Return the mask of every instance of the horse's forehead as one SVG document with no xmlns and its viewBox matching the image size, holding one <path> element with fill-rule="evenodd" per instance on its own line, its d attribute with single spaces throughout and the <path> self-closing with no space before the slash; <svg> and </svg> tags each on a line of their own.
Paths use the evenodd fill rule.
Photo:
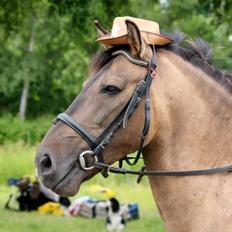
<svg viewBox="0 0 232 232">
<path fill-rule="evenodd" d="M 85 82 L 83 86 L 87 86 L 89 87 L 93 85 L 99 84 L 108 80 L 108 81 L 117 79 L 118 80 L 122 78 L 124 82 L 127 81 L 135 81 L 133 80 L 137 78 L 136 77 L 144 76 L 145 75 L 144 70 L 147 71 L 139 66 L 135 65 L 128 61 L 125 57 L 121 56 L 117 56 L 102 67 L 99 70 L 95 69 L 94 73 L 90 73 L 90 75 Z"/>
<path fill-rule="evenodd" d="M 119 57 L 121 56 L 117 57 L 113 60 L 113 61 L 109 69 L 109 70 L 112 74 L 121 76 L 125 76 L 128 70 L 132 70 L 130 69 L 134 67 L 131 67 L 129 62 L 123 57 Z"/>
<path fill-rule="evenodd" d="M 109 67 L 105 70 L 104 74 L 105 74 L 108 76 L 116 77 L 117 76 L 125 79 L 132 78 L 132 75 L 133 77 L 135 73 L 140 73 L 142 70 L 140 66 L 135 65 L 128 61 L 125 57 L 121 56 L 117 56 L 112 61 Z"/>
</svg>

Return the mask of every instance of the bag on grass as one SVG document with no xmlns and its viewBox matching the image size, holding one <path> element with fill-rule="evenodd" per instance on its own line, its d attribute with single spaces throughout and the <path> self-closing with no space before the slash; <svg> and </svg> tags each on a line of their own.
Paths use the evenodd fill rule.
<svg viewBox="0 0 232 232">
<path fill-rule="evenodd" d="M 5 205 L 5 209 L 24 211 L 28 211 L 37 210 L 38 208 L 39 207 L 48 202 L 59 202 L 63 205 L 67 207 L 71 204 L 68 198 L 62 198 L 48 189 L 43 186 L 37 181 L 36 180 L 32 182 L 30 177 L 23 177 L 19 179 L 13 178 L 8 179 L 8 185 L 17 187 L 17 189 L 15 193 L 10 195 L 8 200 Z"/>
</svg>

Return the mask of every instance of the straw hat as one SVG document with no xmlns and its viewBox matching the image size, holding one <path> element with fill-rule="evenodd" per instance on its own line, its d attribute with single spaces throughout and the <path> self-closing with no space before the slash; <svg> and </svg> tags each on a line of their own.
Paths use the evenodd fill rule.
<svg viewBox="0 0 232 232">
<path fill-rule="evenodd" d="M 151 21 L 132 17 L 126 16 L 124 17 L 117 17 L 114 19 L 112 28 L 111 33 L 104 35 L 97 39 L 97 41 L 106 45 L 128 44 L 127 31 L 126 20 L 129 20 L 134 22 L 138 27 L 142 36 L 147 43 L 151 45 L 164 45 L 172 42 L 172 39 L 167 36 L 160 34 L 159 25 L 158 23 Z"/>
</svg>

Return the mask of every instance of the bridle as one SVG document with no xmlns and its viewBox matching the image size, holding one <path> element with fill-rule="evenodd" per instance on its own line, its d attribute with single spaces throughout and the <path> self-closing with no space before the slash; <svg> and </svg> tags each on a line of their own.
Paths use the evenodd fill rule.
<svg viewBox="0 0 232 232">
<path fill-rule="evenodd" d="M 139 149 L 136 158 L 133 163 L 133 164 L 137 163 L 141 155 L 145 138 L 148 132 L 150 124 L 150 105 L 149 92 L 153 77 L 156 71 L 156 55 L 154 51 L 150 62 L 141 59 L 137 59 L 133 57 L 123 50 L 119 50 L 112 53 L 112 57 L 120 55 L 124 56 L 128 61 L 134 64 L 147 68 L 148 72 L 144 79 L 139 82 L 136 87 L 131 97 L 127 103 L 116 117 L 105 129 L 99 136 L 95 139 L 78 123 L 70 116 L 65 113 L 58 114 L 55 123 L 59 120 L 61 121 L 70 127 L 84 139 L 89 145 L 91 149 L 83 152 L 79 155 L 79 163 L 81 168 L 85 170 L 90 170 L 97 166 L 98 163 L 105 163 L 102 155 L 104 149 L 110 142 L 113 136 L 117 130 L 121 127 L 125 128 L 127 124 L 129 118 L 132 114 L 145 94 L 145 114 L 144 127 L 141 135 L 141 139 Z M 86 161 L 86 156 L 92 156 L 94 159 L 94 163 L 92 166 L 88 166 Z M 103 172 L 103 176 L 107 176 L 106 169 Z"/>
<path fill-rule="evenodd" d="M 112 53 L 112 58 L 122 54 L 125 58 L 130 62 L 136 65 L 144 67 L 148 70 L 145 78 L 138 83 L 131 97 L 127 103 L 116 117 L 96 139 L 86 130 L 82 126 L 81 124 L 75 121 L 72 117 L 65 113 L 58 114 L 54 122 L 61 121 L 70 127 L 86 141 L 92 150 L 87 150 L 78 155 L 79 165 L 84 170 L 91 170 L 95 168 L 100 169 L 103 176 L 107 177 L 109 172 L 120 174 L 127 174 L 138 175 L 137 182 L 139 183 L 144 175 L 149 176 L 187 176 L 206 175 L 225 172 L 232 172 L 232 165 L 222 167 L 199 170 L 181 171 L 146 171 L 144 166 L 138 171 L 133 171 L 122 168 L 122 161 L 125 160 L 130 165 L 135 165 L 140 158 L 143 150 L 144 142 L 150 126 L 150 99 L 149 95 L 151 83 L 155 76 L 157 64 L 156 63 L 156 53 L 153 47 L 153 53 L 150 62 L 132 57 L 127 51 L 119 50 Z M 139 148 L 135 157 L 133 157 L 134 161 L 130 162 L 130 157 L 126 157 L 119 161 L 119 166 L 118 168 L 105 163 L 103 156 L 103 152 L 106 147 L 111 141 L 116 131 L 121 127 L 125 128 L 130 117 L 138 105 L 143 96 L 145 98 L 144 111 L 144 126 L 141 135 Z M 94 160 L 92 164 L 88 166 L 88 157 L 90 157 Z"/>
</svg>

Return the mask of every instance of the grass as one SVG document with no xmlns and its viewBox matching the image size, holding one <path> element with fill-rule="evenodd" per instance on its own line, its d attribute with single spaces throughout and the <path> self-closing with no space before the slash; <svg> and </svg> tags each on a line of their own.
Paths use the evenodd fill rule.
<svg viewBox="0 0 232 232">
<path fill-rule="evenodd" d="M 36 151 L 36 146 L 32 146 L 26 145 L 21 142 L 17 142 L 19 143 L 7 143 L 3 145 L 0 145 L 0 162 L 1 166 L 0 171 L 0 184 L 5 184 L 8 178 L 11 177 L 20 177 L 24 175 L 30 175 L 34 173 L 34 159 Z"/>
<path fill-rule="evenodd" d="M 1 165 L 0 174 L 0 232 L 54 232 L 59 232 L 63 231 L 72 232 L 88 232 L 92 230 L 95 232 L 100 232 L 105 231 L 105 223 L 104 219 L 87 219 L 79 217 L 74 218 L 54 216 L 52 215 L 41 215 L 36 212 L 30 213 L 12 212 L 4 209 L 4 205 L 8 198 L 9 194 L 16 190 L 6 186 L 6 180 L 10 177 L 19 177 L 26 174 L 34 174 L 34 155 L 36 151 L 36 146 L 27 146 L 22 143 L 10 144 L 11 143 L 0 146 L 0 161 Z M 76 197 L 84 195 L 88 195 L 100 199 L 104 199 L 103 195 L 90 192 L 91 184 L 98 184 L 110 188 L 116 192 L 116 196 L 120 201 L 122 203 L 137 202 L 139 205 L 141 219 L 128 222 L 125 232 L 138 232 L 142 231 L 151 232 L 164 232 L 164 228 L 157 211 L 153 199 L 147 180 L 145 178 L 142 184 L 137 185 L 134 177 L 117 176 L 113 175 L 106 179 L 104 179 L 99 175 L 84 184 Z"/>
</svg>

